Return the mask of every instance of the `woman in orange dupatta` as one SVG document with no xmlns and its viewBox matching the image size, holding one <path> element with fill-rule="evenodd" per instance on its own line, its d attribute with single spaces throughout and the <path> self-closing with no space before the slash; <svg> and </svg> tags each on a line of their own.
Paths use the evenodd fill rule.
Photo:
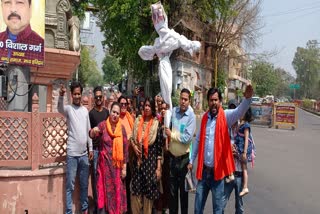
<svg viewBox="0 0 320 214">
<path fill-rule="evenodd" d="M 132 161 L 133 167 L 131 185 L 131 206 L 133 214 L 140 214 L 142 209 L 144 214 L 151 214 L 154 200 L 159 198 L 160 194 L 159 188 L 159 184 L 161 176 L 161 170 L 162 148 L 164 144 L 163 137 L 163 129 L 156 117 L 156 113 L 154 100 L 149 97 L 145 99 L 144 108 L 144 114 L 135 120 L 131 142 L 135 155 Z"/>
<path fill-rule="evenodd" d="M 126 165 L 128 158 L 128 149 L 127 138 L 125 129 L 119 120 L 120 110 L 120 105 L 118 102 L 114 102 L 111 107 L 110 114 L 107 120 L 102 122 L 96 127 L 92 128 L 90 132 L 90 137 L 94 138 L 98 136 L 101 136 L 97 172 L 97 190 L 98 208 L 100 212 L 104 211 L 110 214 L 118 214 L 125 213 L 127 210 L 126 189 L 124 180 L 126 175 Z"/>
</svg>

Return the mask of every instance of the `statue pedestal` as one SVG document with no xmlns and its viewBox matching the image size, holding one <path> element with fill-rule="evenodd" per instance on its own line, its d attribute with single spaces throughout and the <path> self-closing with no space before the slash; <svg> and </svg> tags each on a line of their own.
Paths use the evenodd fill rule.
<svg viewBox="0 0 320 214">
<path fill-rule="evenodd" d="M 31 68 L 31 84 L 35 84 L 45 86 L 47 87 L 46 100 L 47 112 L 55 112 L 56 107 L 56 103 L 58 94 L 53 92 L 60 88 L 60 83 L 65 84 L 68 80 L 72 79 L 72 75 L 78 67 L 80 63 L 80 52 L 71 51 L 59 49 L 49 48 L 45 48 L 45 66 L 40 68 L 34 67 Z"/>
</svg>

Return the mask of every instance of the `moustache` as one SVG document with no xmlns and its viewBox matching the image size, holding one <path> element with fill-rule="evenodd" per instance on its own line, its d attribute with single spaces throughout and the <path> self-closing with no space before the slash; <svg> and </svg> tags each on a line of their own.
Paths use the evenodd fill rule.
<svg viewBox="0 0 320 214">
<path fill-rule="evenodd" d="M 8 16 L 8 20 L 9 20 L 14 17 L 19 18 L 17 19 L 21 20 L 21 16 L 18 14 L 14 12 L 12 13 Z"/>
</svg>

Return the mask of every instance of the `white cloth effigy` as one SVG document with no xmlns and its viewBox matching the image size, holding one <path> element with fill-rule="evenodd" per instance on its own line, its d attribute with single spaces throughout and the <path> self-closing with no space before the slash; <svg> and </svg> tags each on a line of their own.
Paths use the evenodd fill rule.
<svg viewBox="0 0 320 214">
<path fill-rule="evenodd" d="M 172 89 L 172 69 L 170 61 L 170 56 L 174 50 L 181 48 L 192 56 L 194 52 L 199 51 L 201 44 L 199 41 L 194 41 L 188 40 L 185 36 L 181 35 L 173 30 L 168 28 L 168 20 L 165 12 L 160 2 L 157 3 L 151 5 L 152 14 L 152 18 L 154 26 L 159 36 L 155 40 L 153 46 L 143 46 L 139 49 L 138 53 L 140 57 L 144 60 L 153 60 L 154 55 L 158 56 L 160 61 L 159 64 L 159 69 L 158 73 L 160 81 L 160 87 L 162 96 L 165 102 L 169 104 L 170 108 L 166 113 L 164 124 L 167 127 L 169 127 L 170 120 L 172 112 L 172 103 L 171 99 Z"/>
</svg>

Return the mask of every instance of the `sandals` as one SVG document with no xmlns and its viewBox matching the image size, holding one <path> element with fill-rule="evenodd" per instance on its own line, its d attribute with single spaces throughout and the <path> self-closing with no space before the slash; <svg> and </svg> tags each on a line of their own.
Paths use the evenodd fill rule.
<svg viewBox="0 0 320 214">
<path fill-rule="evenodd" d="M 242 197 L 249 193 L 249 189 L 247 188 L 246 188 L 242 189 L 242 190 L 239 194 L 240 197 Z"/>
</svg>

